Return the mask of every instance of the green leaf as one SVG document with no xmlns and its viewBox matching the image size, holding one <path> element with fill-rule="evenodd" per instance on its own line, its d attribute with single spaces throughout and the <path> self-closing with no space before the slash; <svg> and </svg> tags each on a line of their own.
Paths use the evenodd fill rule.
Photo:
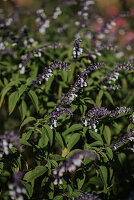
<svg viewBox="0 0 134 200">
<path fill-rule="evenodd" d="M 99 152 L 99 153 L 103 158 L 104 162 L 108 162 L 109 160 L 104 152 Z"/>
<path fill-rule="evenodd" d="M 59 132 L 56 132 L 55 138 L 56 136 L 56 141 L 60 144 L 63 149 L 64 147 L 64 145 L 63 140 Z"/>
<path fill-rule="evenodd" d="M 119 155 L 118 153 L 118 158 L 122 166 L 124 166 L 126 163 L 126 159 L 127 161 L 126 157 L 127 158 L 125 153 L 120 153 Z"/>
<path fill-rule="evenodd" d="M 108 147 L 106 147 L 106 152 L 108 156 L 112 161 L 113 158 L 113 154 L 112 150 Z"/>
<path fill-rule="evenodd" d="M 85 175 L 84 173 L 82 179 L 77 178 L 79 179 L 77 179 L 78 190 L 80 190 L 82 187 L 84 183 L 85 179 Z"/>
<path fill-rule="evenodd" d="M 36 179 L 44 174 L 47 170 L 48 169 L 44 166 L 36 166 L 38 167 L 34 167 L 36 168 L 26 173 L 23 179 L 29 182 L 30 182 Z"/>
<path fill-rule="evenodd" d="M 26 91 L 27 87 L 24 83 L 23 85 L 20 86 L 20 88 L 18 88 L 19 95 L 19 99 L 21 95 Z"/>
<path fill-rule="evenodd" d="M 36 94 L 33 90 L 30 90 L 28 93 L 32 101 L 34 106 L 35 106 L 37 113 L 38 111 L 38 98 Z"/>
<path fill-rule="evenodd" d="M 110 92 L 109 94 L 106 90 L 104 93 L 111 104 L 114 105 L 114 104 L 111 94 L 110 96 Z"/>
<path fill-rule="evenodd" d="M 66 159 L 61 156 L 57 154 L 53 154 L 49 156 L 50 158 L 56 161 L 60 161 Z"/>
<path fill-rule="evenodd" d="M 4 165 L 4 163 L 2 162 L 0 162 L 0 173 L 1 175 Z"/>
<path fill-rule="evenodd" d="M 93 177 L 91 177 L 88 182 L 90 184 L 92 184 L 96 186 L 99 185 L 97 186 L 103 187 L 103 184 L 100 178 L 95 176 Z"/>
<path fill-rule="evenodd" d="M 25 188 L 28 194 L 29 199 L 31 197 L 33 193 L 33 189 L 31 185 L 28 183 L 22 180 L 21 182 L 22 184 Z"/>
<path fill-rule="evenodd" d="M 100 141 L 103 145 L 103 141 L 100 134 L 96 133 L 93 131 L 89 130 L 89 132 L 92 138 L 95 138 L 93 139 Z"/>
<path fill-rule="evenodd" d="M 71 133 L 75 131 L 79 130 L 83 128 L 82 124 L 73 124 L 72 126 L 63 132 L 64 137 L 65 136 L 71 132 Z"/>
<path fill-rule="evenodd" d="M 21 137 L 20 142 L 21 144 L 27 146 L 32 147 L 32 145 L 24 139 L 22 138 Z"/>
<path fill-rule="evenodd" d="M 111 141 L 111 131 L 109 127 L 107 126 L 105 126 L 104 129 L 103 133 L 105 140 L 108 145 L 110 145 Z"/>
<path fill-rule="evenodd" d="M 63 200 L 63 196 L 59 195 L 54 198 L 52 199 L 55 200 Z"/>
<path fill-rule="evenodd" d="M 4 98 L 7 93 L 11 88 L 12 87 L 5 87 L 2 91 L 2 95 L 0 101 L 0 108 L 2 106 L 4 99 Z"/>
<path fill-rule="evenodd" d="M 13 86 L 19 84 L 19 81 L 10 81 L 12 82 L 8 83 L 2 91 L 1 93 L 2 95 L 0 101 L 0 108 L 4 100 L 4 98 L 7 93 L 11 88 Z"/>
<path fill-rule="evenodd" d="M 54 160 L 49 160 L 53 167 L 56 168 L 58 167 L 58 165 L 56 161 Z"/>
<path fill-rule="evenodd" d="M 49 77 L 48 82 L 47 80 L 45 84 L 46 88 L 46 92 L 48 93 L 49 90 L 53 82 L 54 78 L 54 76 L 50 76 L 52 77 Z"/>
<path fill-rule="evenodd" d="M 20 106 L 21 107 L 19 107 L 21 115 L 22 120 L 24 120 L 25 117 L 27 113 L 27 105 L 25 101 L 23 99 Z"/>
<path fill-rule="evenodd" d="M 80 138 L 80 134 L 76 133 L 75 133 L 71 135 L 68 135 L 67 141 L 68 139 L 68 143 L 67 147 L 69 151 L 70 151 L 79 140 Z"/>
<path fill-rule="evenodd" d="M 102 100 L 101 101 L 103 94 L 103 90 L 100 90 L 98 96 L 97 94 L 96 102 L 96 106 L 99 107 L 101 106 Z"/>
<path fill-rule="evenodd" d="M 45 128 L 42 128 L 41 135 L 41 137 L 39 141 L 38 145 L 42 148 L 46 147 L 48 143 L 48 139 L 47 134 Z"/>
<path fill-rule="evenodd" d="M 47 125 L 44 125 L 45 130 L 44 128 L 45 131 L 46 129 L 46 133 L 49 139 L 50 145 L 51 146 L 53 142 L 53 132 L 51 128 Z"/>
<path fill-rule="evenodd" d="M 16 92 L 11 93 L 8 99 L 8 105 L 9 111 L 9 115 L 12 113 L 16 105 L 19 98 L 18 93 L 18 91 L 14 91 Z"/>
<path fill-rule="evenodd" d="M 104 166 L 100 166 L 100 173 L 101 179 L 102 179 L 105 186 L 106 188 L 107 184 L 107 175 L 108 177 L 107 168 Z"/>
<path fill-rule="evenodd" d="M 94 142 L 89 145 L 90 147 L 99 146 L 103 146 L 103 142 L 99 141 L 96 141 Z"/>
<path fill-rule="evenodd" d="M 37 120 L 33 117 L 27 117 L 22 123 L 20 127 L 20 129 L 25 125 L 30 122 L 32 121 L 36 121 Z"/>
<path fill-rule="evenodd" d="M 22 134 L 22 139 L 26 140 L 27 141 L 30 137 L 32 133 L 32 130 L 29 130 L 29 131 Z"/>
</svg>

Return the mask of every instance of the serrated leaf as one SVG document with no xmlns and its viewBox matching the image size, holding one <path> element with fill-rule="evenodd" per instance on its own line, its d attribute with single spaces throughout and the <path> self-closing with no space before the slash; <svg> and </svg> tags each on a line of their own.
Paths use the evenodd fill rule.
<svg viewBox="0 0 134 200">
<path fill-rule="evenodd" d="M 127 158 L 125 153 L 119 153 L 118 156 L 118 158 L 122 166 L 125 165 L 126 161 L 126 157 Z"/>
<path fill-rule="evenodd" d="M 53 154 L 49 156 L 51 160 L 52 159 L 56 161 L 60 161 L 65 159 L 61 156 L 57 154 Z"/>
<path fill-rule="evenodd" d="M 81 129 L 83 128 L 82 124 L 73 124 L 72 126 L 65 131 L 63 133 L 64 137 L 65 136 L 68 134 Z"/>
<path fill-rule="evenodd" d="M 59 132 L 56 132 L 56 133 L 55 137 L 57 141 L 61 146 L 63 149 L 64 147 L 64 145 L 63 140 Z"/>
<path fill-rule="evenodd" d="M 63 200 L 63 196 L 59 195 L 55 197 L 54 196 L 53 200 Z"/>
<path fill-rule="evenodd" d="M 20 140 L 20 144 L 27 146 L 32 147 L 32 145 L 24 139 L 22 137 Z"/>
<path fill-rule="evenodd" d="M 39 141 L 38 145 L 42 148 L 46 147 L 48 143 L 48 139 L 46 131 L 43 127 L 41 133 L 41 137 Z"/>
<path fill-rule="evenodd" d="M 0 101 L 0 108 L 2 106 L 4 99 L 4 98 L 7 93 L 11 88 L 12 87 L 5 87 L 2 91 L 2 95 Z"/>
<path fill-rule="evenodd" d="M 27 105 L 25 101 L 23 99 L 20 106 L 21 107 L 19 107 L 21 115 L 22 120 L 24 120 L 25 117 L 27 113 Z"/>
<path fill-rule="evenodd" d="M 101 106 L 102 100 L 101 100 L 103 96 L 103 90 L 100 90 L 98 96 L 97 94 L 96 102 L 96 106 L 99 107 Z"/>
<path fill-rule="evenodd" d="M 106 188 L 107 184 L 107 175 L 108 177 L 107 168 L 105 166 L 101 166 L 99 167 L 100 169 L 100 173 L 101 179 L 102 179 L 105 186 Z"/>
<path fill-rule="evenodd" d="M 19 97 L 19 99 L 21 95 L 26 91 L 27 87 L 24 83 L 23 85 L 20 86 L 20 88 L 18 88 Z"/>
<path fill-rule="evenodd" d="M 48 169 L 44 166 L 36 166 L 38 167 L 34 167 L 36 168 L 26 173 L 23 179 L 27 181 L 28 182 L 30 182 L 36 179 L 44 174 L 47 170 Z"/>
<path fill-rule="evenodd" d="M 103 158 L 104 162 L 108 162 L 109 160 L 104 152 L 99 152 L 99 153 Z"/>
<path fill-rule="evenodd" d="M 113 158 L 113 154 L 112 150 L 108 147 L 106 147 L 106 152 L 108 156 L 112 161 Z"/>
<path fill-rule="evenodd" d="M 51 146 L 53 142 L 53 132 L 51 128 L 47 125 L 44 125 L 44 127 L 46 131 L 46 133 L 49 139 L 50 145 Z"/>
<path fill-rule="evenodd" d="M 93 131 L 89 130 L 89 132 L 92 138 L 93 138 L 98 141 L 100 141 L 103 145 L 103 141 L 100 134 L 96 133 Z"/>
<path fill-rule="evenodd" d="M 111 131 L 109 127 L 107 126 L 105 126 L 104 129 L 103 133 L 105 140 L 108 145 L 110 145 L 111 141 Z"/>
<path fill-rule="evenodd" d="M 79 191 L 82 187 L 84 183 L 85 179 L 85 174 L 82 175 L 84 176 L 80 179 L 79 177 L 77 180 L 78 189 Z"/>
<path fill-rule="evenodd" d="M 72 134 L 74 135 L 69 135 L 68 138 L 68 142 L 67 147 L 69 151 L 70 151 L 79 140 L 80 138 L 80 134 L 76 133 Z"/>
<path fill-rule="evenodd" d="M 19 84 L 19 81 L 10 81 L 12 82 L 8 83 L 2 91 L 1 94 L 2 94 L 0 102 L 0 108 L 2 104 L 5 96 L 9 90 L 10 90 L 12 86 Z"/>
<path fill-rule="evenodd" d="M 26 140 L 27 141 L 30 137 L 32 133 L 32 130 L 29 130 L 29 131 L 22 134 L 22 139 Z"/>
<path fill-rule="evenodd" d="M 112 97 L 109 92 L 105 91 L 104 93 L 111 104 L 114 105 L 114 103 Z"/>
<path fill-rule="evenodd" d="M 34 106 L 35 106 L 37 113 L 38 111 L 38 98 L 36 94 L 33 90 L 30 90 L 28 93 L 32 101 Z"/>
<path fill-rule="evenodd" d="M 49 160 L 53 167 L 56 168 L 58 167 L 58 165 L 56 161 L 54 160 Z"/>
<path fill-rule="evenodd" d="M 49 77 L 48 82 L 47 80 L 45 84 L 46 88 L 46 92 L 48 93 L 49 90 L 51 86 L 54 79 L 54 76 L 50 76 L 52 77 Z"/>
<path fill-rule="evenodd" d="M 22 123 L 20 127 L 20 129 L 25 125 L 30 122 L 32 121 L 36 121 L 37 120 L 33 117 L 27 117 Z"/>
<path fill-rule="evenodd" d="M 15 108 L 16 105 L 19 98 L 18 91 L 14 91 L 16 92 L 11 93 L 8 99 L 8 105 L 9 111 L 9 115 L 12 113 Z"/>
<path fill-rule="evenodd" d="M 21 179 L 21 183 L 25 188 L 28 194 L 29 199 L 32 195 L 33 193 L 33 187 L 28 183 L 22 180 Z"/>
<path fill-rule="evenodd" d="M 96 141 L 90 144 L 91 147 L 98 146 L 103 146 L 103 143 L 100 141 Z"/>
<path fill-rule="evenodd" d="M 88 182 L 90 183 L 88 184 L 92 184 L 97 186 L 97 185 L 101 187 L 103 187 L 103 184 L 100 178 L 95 176 L 93 177 L 91 177 Z"/>
</svg>

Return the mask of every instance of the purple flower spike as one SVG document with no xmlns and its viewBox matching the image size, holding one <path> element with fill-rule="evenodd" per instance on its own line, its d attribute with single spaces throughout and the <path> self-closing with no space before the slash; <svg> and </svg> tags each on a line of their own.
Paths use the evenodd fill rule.
<svg viewBox="0 0 134 200">
<path fill-rule="evenodd" d="M 134 63 L 134 59 L 130 59 L 132 60 L 128 60 L 128 61 L 121 64 L 120 64 L 112 70 L 110 70 L 110 72 L 106 74 L 106 76 L 102 83 L 104 84 L 108 84 L 115 83 L 116 80 L 118 80 L 119 74 L 119 72 L 124 70 L 129 71 L 133 71 L 134 69 L 134 67 L 130 64 L 133 64 Z"/>
<path fill-rule="evenodd" d="M 69 158 L 59 167 L 53 170 L 53 174 L 55 177 L 54 185 L 57 185 L 59 181 L 59 184 L 62 184 L 62 180 L 61 179 L 63 176 L 65 172 L 71 172 L 75 171 L 77 167 L 80 167 L 84 158 L 96 159 L 96 157 L 95 153 L 94 153 L 91 151 L 86 150 L 84 151 L 85 150 L 74 153 L 74 155 Z"/>
<path fill-rule="evenodd" d="M 97 131 L 96 125 L 100 118 L 100 117 L 109 115 L 110 111 L 107 110 L 107 108 L 101 107 L 96 107 L 91 109 L 90 109 L 86 115 L 83 121 L 82 120 L 83 125 L 88 126 L 89 126 L 89 129 L 94 129 L 96 133 Z"/>
<path fill-rule="evenodd" d="M 128 113 L 130 110 L 130 108 L 122 107 L 118 107 L 114 110 L 110 111 L 106 108 L 104 107 L 96 107 L 94 108 L 93 108 L 89 110 L 84 118 L 84 121 L 83 119 L 82 123 L 84 126 L 88 126 L 90 130 L 91 129 L 94 129 L 95 132 L 97 132 L 97 123 L 99 122 L 100 118 L 106 116 L 104 117 L 108 116 L 113 118 L 122 113 Z"/>
<path fill-rule="evenodd" d="M 15 131 L 6 131 L 5 134 L 0 136 L 0 152 L 2 152 L 6 154 L 7 156 L 9 153 L 9 149 L 13 147 L 14 146 L 18 148 L 20 147 L 20 143 L 18 135 L 13 132 Z M 4 156 L 2 155 L 4 154 L 0 153 L 0 157 Z"/>
<path fill-rule="evenodd" d="M 122 107 L 117 107 L 115 110 L 111 111 L 110 116 L 110 117 L 114 117 L 122 113 L 126 113 L 130 112 L 130 108 Z"/>
<path fill-rule="evenodd" d="M 83 41 L 79 38 L 80 39 L 76 39 L 74 43 L 73 52 L 73 58 L 75 59 L 79 58 L 77 57 L 82 54 L 83 50 L 83 49 L 79 47 L 79 43 Z"/>
<path fill-rule="evenodd" d="M 87 86 L 86 78 L 88 74 L 92 72 L 93 71 L 94 71 L 103 67 L 105 65 L 102 63 L 96 63 L 89 66 L 89 67 L 83 70 L 80 76 L 78 76 L 78 78 L 75 83 L 74 86 L 73 84 L 67 94 L 63 95 L 63 97 L 61 99 L 60 104 L 69 104 L 73 101 L 75 97 L 77 97 L 76 91 L 78 91 L 82 89 Z"/>
<path fill-rule="evenodd" d="M 16 200 L 24 200 L 24 195 L 26 192 L 25 187 L 24 189 L 21 185 L 21 180 L 23 176 L 23 173 L 20 171 L 16 173 L 14 173 L 13 178 L 13 183 L 9 184 L 9 194 L 11 198 L 11 199 Z"/>
<path fill-rule="evenodd" d="M 67 115 L 67 116 L 72 115 L 72 111 L 68 108 L 63 108 L 63 107 L 59 105 L 55 108 L 57 109 L 55 109 L 49 114 L 51 117 L 51 118 L 49 122 L 50 127 L 52 130 L 54 126 L 55 128 L 57 125 L 56 124 L 58 119 L 63 113 Z"/>
<path fill-rule="evenodd" d="M 100 198 L 98 197 L 99 196 L 92 193 L 84 193 L 86 194 L 82 194 L 76 198 L 73 198 L 73 200 L 100 200 Z"/>
<path fill-rule="evenodd" d="M 128 140 L 133 141 L 134 139 L 134 135 L 133 137 L 134 131 L 134 130 L 130 129 L 129 132 L 130 130 L 130 134 L 126 134 L 122 137 L 118 139 L 119 140 L 112 144 L 112 146 L 113 146 L 115 150 L 119 148 L 122 144 L 123 142 L 125 144 Z"/>
<path fill-rule="evenodd" d="M 45 68 L 45 71 L 41 74 L 39 74 L 36 81 L 32 81 L 31 84 L 33 85 L 37 85 L 42 83 L 44 79 L 47 81 L 48 81 L 49 77 L 54 75 L 52 74 L 54 73 L 52 73 L 54 68 L 60 68 L 58 69 L 63 70 L 70 71 L 70 67 L 69 69 L 66 63 L 61 61 L 59 63 L 56 59 L 55 61 L 53 61 L 51 65 L 49 67 Z"/>
</svg>

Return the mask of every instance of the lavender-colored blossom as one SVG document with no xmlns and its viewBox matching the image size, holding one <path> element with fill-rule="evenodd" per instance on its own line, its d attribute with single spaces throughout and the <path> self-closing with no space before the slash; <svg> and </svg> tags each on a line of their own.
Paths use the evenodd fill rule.
<svg viewBox="0 0 134 200">
<path fill-rule="evenodd" d="M 100 119 L 100 117 L 109 115 L 110 111 L 107 110 L 109 109 L 102 107 L 97 107 L 90 109 L 86 115 L 83 121 L 82 120 L 83 125 L 88 126 L 89 126 L 89 129 L 94 129 L 95 131 L 96 132 L 97 132 L 97 128 L 96 125 Z"/>
<path fill-rule="evenodd" d="M 25 187 L 24 189 L 21 185 L 21 180 L 23 176 L 23 174 L 20 170 L 19 172 L 14 173 L 13 178 L 13 183 L 9 184 L 9 194 L 11 199 L 16 200 L 24 200 L 24 195 L 26 192 Z"/>
<path fill-rule="evenodd" d="M 132 60 L 128 60 L 128 61 L 121 64 L 120 64 L 112 70 L 110 70 L 110 72 L 106 74 L 106 75 L 102 83 L 105 84 L 103 83 L 107 84 L 105 83 L 111 84 L 111 83 L 116 81 L 117 79 L 118 81 L 119 73 L 120 71 L 124 70 L 129 71 L 133 71 L 134 69 L 134 67 L 130 64 L 133 64 L 134 63 L 134 59 L 130 59 Z"/>
<path fill-rule="evenodd" d="M 58 19 L 56 18 L 62 14 L 61 7 L 64 3 L 64 1 L 61 1 L 53 11 L 52 14 L 51 14 L 47 16 L 45 14 L 43 9 L 39 9 L 37 12 L 37 16 L 39 17 L 36 18 L 36 22 L 39 23 L 39 31 L 41 34 L 45 34 L 47 29 L 50 27 L 50 24 L 53 19 Z"/>
<path fill-rule="evenodd" d="M 91 24 L 91 13 L 92 15 L 96 13 L 95 12 L 93 6 L 95 3 L 95 1 L 93 0 L 88 0 L 84 1 L 86 0 L 81 0 L 80 3 L 80 9 L 77 13 L 78 15 L 78 19 L 75 23 L 76 26 L 80 26 L 80 28 L 88 27 L 89 25 L 89 21 Z M 89 14 L 90 12 L 90 16 L 89 18 Z"/>
<path fill-rule="evenodd" d="M 27 64 L 33 57 L 37 57 L 37 54 L 39 57 L 41 52 L 50 48 L 54 48 L 54 49 L 61 46 L 61 44 L 55 43 L 51 43 L 53 44 L 46 45 L 42 47 L 36 48 L 36 49 L 31 51 L 27 54 L 25 59 L 23 60 L 21 64 L 23 65 L 21 66 L 25 68 Z"/>
<path fill-rule="evenodd" d="M 23 43 L 24 43 L 24 46 L 28 48 L 35 47 L 37 46 L 38 42 L 36 41 L 32 38 L 27 38 L 29 39 L 25 39 Z"/>
<path fill-rule="evenodd" d="M 94 129 L 96 133 L 97 131 L 97 124 L 99 121 L 101 117 L 105 117 L 108 116 L 113 118 L 122 113 L 128 113 L 130 110 L 130 108 L 122 107 L 118 107 L 114 110 L 111 111 L 104 107 L 97 107 L 90 109 L 87 113 L 82 122 L 82 123 L 84 126 L 88 126 L 90 130 L 91 129 Z"/>
<path fill-rule="evenodd" d="M 134 125 L 134 112 L 131 117 L 131 121 Z"/>
<path fill-rule="evenodd" d="M 36 13 L 37 14 L 36 23 L 41 23 L 43 19 L 44 21 L 46 19 L 46 15 L 43 8 L 41 8 L 37 10 Z"/>
<path fill-rule="evenodd" d="M 65 108 L 61 107 L 63 106 L 57 105 L 55 109 L 49 114 L 51 117 L 50 121 L 49 122 L 50 128 L 53 129 L 51 128 L 58 126 L 56 124 L 58 119 L 62 114 L 66 114 L 67 116 L 72 115 L 72 111 L 68 108 Z"/>
<path fill-rule="evenodd" d="M 115 85 L 104 86 L 104 89 L 111 90 L 117 90 L 121 88 L 121 87 L 118 83 L 118 85 L 113 84 Z"/>
<path fill-rule="evenodd" d="M 70 67 L 69 69 L 66 63 L 61 61 L 59 63 L 56 59 L 55 61 L 53 61 L 51 65 L 44 69 L 46 70 L 41 74 L 39 74 L 36 81 L 32 81 L 31 83 L 32 85 L 36 85 L 41 84 L 44 79 L 47 81 L 49 80 L 47 79 L 51 76 L 53 76 L 53 69 L 54 69 L 58 68 L 63 70 L 70 71 Z"/>
<path fill-rule="evenodd" d="M 76 170 L 76 168 L 81 166 L 82 162 L 83 159 L 86 158 L 92 159 L 96 159 L 96 157 L 95 153 L 91 152 L 93 151 L 86 150 L 82 150 L 84 151 L 80 151 L 73 154 L 73 156 L 72 156 L 65 161 L 61 166 L 53 170 L 53 174 L 55 177 L 54 185 L 57 185 L 59 181 L 59 184 L 62 184 L 62 182 L 61 178 L 63 177 L 64 173 L 68 172 L 72 172 Z"/>
<path fill-rule="evenodd" d="M 0 156 L 1 157 L 4 155 L 1 153 L 5 153 L 7 156 L 9 153 L 9 149 L 13 147 L 14 146 L 18 148 L 20 147 L 20 143 L 18 135 L 13 132 L 15 131 L 5 131 L 5 134 L 0 136 L 0 153 L 1 151 Z"/>
<path fill-rule="evenodd" d="M 110 44 L 106 45 L 103 45 L 96 47 L 94 51 L 93 52 L 89 52 L 87 53 L 88 55 L 89 56 L 94 59 L 95 59 L 99 56 L 101 56 L 101 51 L 106 50 L 115 51 L 116 53 L 117 49 L 117 46 L 113 46 Z"/>
<path fill-rule="evenodd" d="M 76 39 L 74 43 L 73 50 L 73 58 L 75 59 L 79 58 L 77 57 L 82 54 L 83 50 L 83 49 L 79 47 L 79 43 L 83 41 L 79 38 L 80 39 Z"/>
<path fill-rule="evenodd" d="M 114 143 L 111 145 L 113 146 L 115 150 L 119 148 L 122 144 L 125 144 L 128 140 L 133 141 L 134 139 L 134 130 L 132 129 L 129 130 L 130 134 L 126 134 L 122 137 L 121 137 Z"/>
<path fill-rule="evenodd" d="M 134 152 L 134 144 L 132 147 L 129 147 L 127 148 L 133 152 Z"/>
<path fill-rule="evenodd" d="M 75 97 L 77 97 L 76 91 L 78 91 L 82 89 L 87 86 L 86 78 L 88 74 L 92 72 L 93 71 L 94 71 L 103 67 L 105 65 L 102 63 L 94 63 L 96 64 L 92 64 L 87 68 L 82 71 L 81 75 L 79 75 L 77 80 L 76 81 L 74 85 L 71 85 L 70 89 L 66 95 L 65 93 L 61 99 L 60 104 L 69 104 L 73 101 Z"/>
<path fill-rule="evenodd" d="M 100 200 L 99 196 L 92 193 L 87 193 L 87 192 L 84 194 L 82 194 L 76 198 L 73 198 L 73 200 Z"/>
<path fill-rule="evenodd" d="M 130 112 L 130 108 L 122 107 L 117 107 L 116 109 L 111 111 L 109 116 L 112 117 L 114 117 L 122 113 L 126 113 Z"/>
</svg>

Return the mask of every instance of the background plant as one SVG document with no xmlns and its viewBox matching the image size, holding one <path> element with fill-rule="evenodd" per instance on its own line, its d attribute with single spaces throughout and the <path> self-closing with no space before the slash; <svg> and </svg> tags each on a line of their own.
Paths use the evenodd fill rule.
<svg viewBox="0 0 134 200">
<path fill-rule="evenodd" d="M 134 173 L 133 169 L 134 109 L 133 111 L 134 92 L 133 88 L 134 82 L 133 31 L 133 8 L 126 7 L 119 8 L 110 16 L 101 14 L 101 10 L 97 1 L 63 1 L 54 1 L 53 5 L 50 1 L 40 1 L 29 8 L 20 7 L 13 1 L 2 2 L 3 9 L 1 9 L 0 28 L 0 55 L 1 59 L 0 64 L 0 108 L 1 112 L 0 121 L 1 125 L 0 146 L 0 193 L 1 199 L 52 199 L 56 200 L 65 199 L 132 199 L 133 195 L 133 177 Z M 108 10 L 107 13 L 112 12 Z"/>
</svg>

